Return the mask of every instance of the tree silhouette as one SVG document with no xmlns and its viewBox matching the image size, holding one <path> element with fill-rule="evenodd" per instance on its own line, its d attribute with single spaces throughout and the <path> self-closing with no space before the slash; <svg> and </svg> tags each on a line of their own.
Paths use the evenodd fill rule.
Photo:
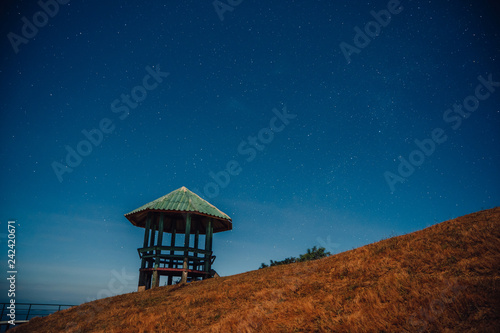
<svg viewBox="0 0 500 333">
<path fill-rule="evenodd" d="M 292 257 L 286 258 L 280 261 L 276 261 L 270 260 L 270 265 L 264 264 L 263 262 L 259 268 L 260 269 L 268 267 L 273 266 L 288 264 L 298 262 L 302 262 L 310 260 L 314 260 L 329 256 L 332 254 L 326 251 L 324 247 L 317 248 L 315 245 L 312 249 L 307 249 L 307 253 L 299 255 L 299 258 Z"/>
</svg>

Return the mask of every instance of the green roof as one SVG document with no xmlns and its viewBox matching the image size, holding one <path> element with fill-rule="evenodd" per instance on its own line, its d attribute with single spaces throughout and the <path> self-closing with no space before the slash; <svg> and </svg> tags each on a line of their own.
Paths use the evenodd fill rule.
<svg viewBox="0 0 500 333">
<path fill-rule="evenodd" d="M 231 218 L 220 210 L 185 187 L 182 187 L 168 194 L 142 206 L 124 215 L 134 225 L 143 227 L 145 224 L 145 220 L 148 212 L 165 212 L 177 215 L 181 213 L 195 213 L 193 214 L 209 217 L 213 217 L 218 223 L 217 231 L 231 230 L 232 228 Z"/>
</svg>

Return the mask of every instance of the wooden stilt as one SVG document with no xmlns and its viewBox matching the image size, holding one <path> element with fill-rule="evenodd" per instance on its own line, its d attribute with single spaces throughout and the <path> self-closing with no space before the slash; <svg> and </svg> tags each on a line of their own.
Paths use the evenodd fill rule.
<svg viewBox="0 0 500 333">
<path fill-rule="evenodd" d="M 189 212 L 186 217 L 185 237 L 184 244 L 184 251 L 183 266 L 183 270 L 181 278 L 181 283 L 186 283 L 187 281 L 188 257 L 189 251 L 188 251 L 190 240 L 191 217 L 191 215 Z"/>
<path fill-rule="evenodd" d="M 196 230 L 194 242 L 194 249 L 196 249 L 197 250 L 199 246 L 199 227 L 197 227 Z M 194 255 L 196 258 L 193 263 L 193 269 L 196 270 L 198 269 L 198 262 L 199 264 L 197 257 L 198 259 L 198 254 L 196 251 Z"/>
<path fill-rule="evenodd" d="M 211 251 L 211 246 L 212 248 L 211 241 L 212 221 L 210 218 L 207 224 L 205 236 L 205 250 L 207 251 Z M 210 273 L 211 265 L 211 254 L 205 254 L 204 267 L 204 271 L 208 273 Z"/>
<path fill-rule="evenodd" d="M 175 220 L 171 223 L 173 223 L 172 228 L 171 241 L 170 245 L 171 247 L 175 247 L 176 237 L 176 222 Z M 174 284 L 173 283 L 173 276 L 169 274 L 167 284 L 170 285 Z M 173 268 L 174 266 L 173 259 L 170 259 L 168 264 L 169 268 Z M 175 253 L 174 249 L 170 251 L 170 256 L 173 256 Z"/>
<path fill-rule="evenodd" d="M 151 214 L 148 214 L 147 220 L 146 221 L 144 238 L 143 247 L 147 247 L 148 246 L 149 236 L 151 221 Z M 144 290 L 145 288 L 147 275 L 144 271 L 140 271 L 139 276 L 138 291 Z M 141 263 L 141 269 L 143 269 L 146 267 L 146 263 L 147 263 L 145 258 L 142 258 Z"/>
<path fill-rule="evenodd" d="M 157 243 L 156 246 L 155 255 L 154 268 L 152 276 L 152 288 L 158 287 L 160 282 L 160 278 L 158 274 L 158 270 L 160 263 L 160 257 L 161 251 L 160 247 L 162 246 L 162 241 L 164 226 L 164 212 L 160 213 L 158 229 Z"/>
</svg>

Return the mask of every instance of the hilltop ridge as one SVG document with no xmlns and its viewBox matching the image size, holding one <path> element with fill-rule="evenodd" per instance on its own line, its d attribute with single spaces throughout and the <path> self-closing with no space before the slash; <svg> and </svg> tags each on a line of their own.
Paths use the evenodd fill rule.
<svg viewBox="0 0 500 333">
<path fill-rule="evenodd" d="M 130 293 L 91 302 L 41 318 L 32 319 L 28 324 L 16 327 L 12 332 L 260 332 L 495 332 L 500 326 L 500 206 L 440 223 L 412 233 L 387 239 L 322 259 L 261 269 L 232 276 L 211 279 L 203 281 L 157 288 L 139 293 Z"/>
</svg>

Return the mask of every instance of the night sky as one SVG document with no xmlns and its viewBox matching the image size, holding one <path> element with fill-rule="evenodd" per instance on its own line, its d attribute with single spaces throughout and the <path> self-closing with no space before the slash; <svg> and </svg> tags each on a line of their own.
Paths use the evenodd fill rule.
<svg viewBox="0 0 500 333">
<path fill-rule="evenodd" d="M 494 1 L 372 1 L 361 3 L 334 1 L 150 1 L 68 1 L 42 0 L 43 7 L 35 1 L 6 1 L 1 4 L 1 106 L 0 223 L 2 275 L 7 275 L 7 220 L 16 218 L 17 301 L 72 304 L 136 290 L 140 262 L 136 249 L 142 246 L 143 230 L 129 223 L 123 215 L 184 185 L 233 218 L 233 231 L 214 234 L 215 269 L 222 277 L 259 268 L 261 263 L 298 255 L 317 245 L 335 254 L 395 235 L 409 233 L 443 221 L 500 204 L 500 69 L 499 5 Z M 0 290 L 9 289 L 3 277 Z"/>
</svg>

